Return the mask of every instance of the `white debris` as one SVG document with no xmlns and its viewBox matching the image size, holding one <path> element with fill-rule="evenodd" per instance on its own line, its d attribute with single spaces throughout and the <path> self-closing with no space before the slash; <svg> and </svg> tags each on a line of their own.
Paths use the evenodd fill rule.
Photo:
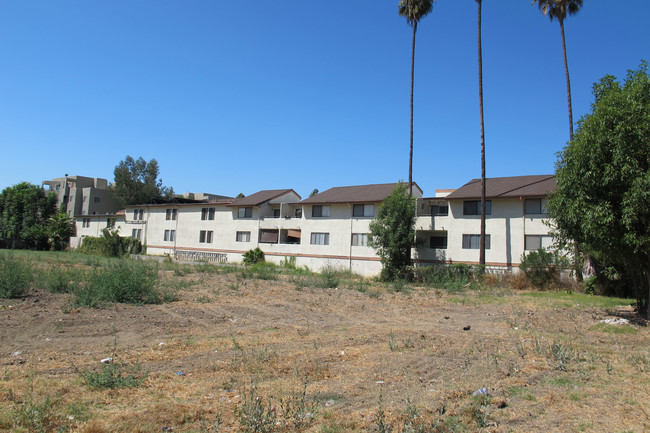
<svg viewBox="0 0 650 433">
<path fill-rule="evenodd" d="M 99 361 L 102 363 L 105 364 L 109 364 L 113 363 L 113 358 L 111 357 L 107 357 L 109 358 L 105 358 Z"/>
<path fill-rule="evenodd" d="M 613 325 L 619 325 L 630 324 L 629 320 L 622 318 L 612 318 L 608 319 L 604 319 L 599 322 L 602 323 Z"/>
</svg>

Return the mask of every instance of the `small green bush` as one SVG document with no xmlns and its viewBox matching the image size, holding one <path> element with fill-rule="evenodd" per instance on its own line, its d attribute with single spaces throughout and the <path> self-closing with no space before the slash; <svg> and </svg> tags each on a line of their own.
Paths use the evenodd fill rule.
<svg viewBox="0 0 650 433">
<path fill-rule="evenodd" d="M 11 255 L 3 254 L 0 257 L 0 298 L 17 298 L 25 296 L 29 291 L 30 285 L 34 278 L 34 272 L 32 268 L 26 261 L 17 259 Z"/>
<path fill-rule="evenodd" d="M 157 269 L 142 262 L 123 259 L 106 268 L 93 270 L 85 284 L 80 286 L 75 292 L 74 305 L 97 308 L 106 302 L 113 302 L 135 304 L 157 304 L 167 300 L 165 293 L 158 288 L 158 274 Z"/>
<path fill-rule="evenodd" d="M 262 250 L 258 247 L 257 248 L 249 250 L 248 252 L 244 253 L 243 258 L 243 263 L 249 265 L 256 264 L 256 263 L 264 261 L 264 254 Z"/>
<path fill-rule="evenodd" d="M 569 267 L 568 260 L 560 255 L 557 251 L 551 252 L 542 249 L 531 252 L 523 256 L 521 260 L 520 268 L 526 275 L 534 286 L 540 288 L 544 288 L 553 283 L 559 283 L 562 270 Z"/>
<path fill-rule="evenodd" d="M 110 363 L 103 363 L 98 370 L 80 370 L 75 368 L 77 372 L 82 379 L 89 387 L 97 389 L 112 389 L 119 388 L 136 387 L 142 384 L 148 375 L 148 371 L 143 370 L 140 364 L 130 365 L 112 359 Z"/>
<path fill-rule="evenodd" d="M 321 276 L 321 284 L 320 284 L 322 288 L 337 288 L 340 283 L 339 273 L 333 265 L 327 264 L 321 271 L 320 278 Z"/>
</svg>

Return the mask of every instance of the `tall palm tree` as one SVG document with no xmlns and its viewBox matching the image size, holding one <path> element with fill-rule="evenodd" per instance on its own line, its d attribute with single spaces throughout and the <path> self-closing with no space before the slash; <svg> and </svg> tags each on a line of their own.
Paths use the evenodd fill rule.
<svg viewBox="0 0 650 433">
<path fill-rule="evenodd" d="M 413 27 L 412 50 L 411 73 L 410 113 L 410 143 L 409 166 L 409 175 L 408 188 L 409 198 L 412 194 L 412 172 L 413 150 L 413 100 L 414 78 L 414 69 L 415 41 L 418 22 L 431 11 L 433 7 L 433 0 L 400 0 L 398 7 L 399 15 L 405 17 L 408 24 Z"/>
<path fill-rule="evenodd" d="M 484 124 L 483 101 L 482 61 L 481 16 L 482 0 L 476 0 L 478 8 L 478 73 L 479 89 L 481 140 L 481 211 L 480 234 L 480 250 L 479 261 L 480 265 L 485 265 L 485 253 L 486 247 L 485 243 L 486 233 L 486 179 L 485 156 L 485 143 Z"/>
<path fill-rule="evenodd" d="M 573 141 L 573 124 L 572 107 L 570 83 L 566 49 L 564 25 L 564 21 L 567 16 L 576 14 L 582 6 L 583 0 L 533 0 L 532 4 L 537 3 L 540 10 L 543 14 L 548 16 L 551 21 L 557 19 L 560 25 L 561 32 L 564 63 L 567 86 L 568 107 L 570 130 L 570 141 Z"/>
</svg>

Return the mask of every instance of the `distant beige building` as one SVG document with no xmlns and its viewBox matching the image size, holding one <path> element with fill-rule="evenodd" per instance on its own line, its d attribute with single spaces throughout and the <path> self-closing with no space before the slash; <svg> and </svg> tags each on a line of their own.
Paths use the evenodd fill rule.
<svg viewBox="0 0 650 433">
<path fill-rule="evenodd" d="M 57 206 L 60 212 L 65 213 L 71 218 L 76 216 L 85 215 L 108 214 L 114 213 L 119 210 L 119 205 L 112 197 L 108 187 L 108 183 L 106 179 L 98 178 L 92 178 L 80 176 L 67 176 L 42 182 L 42 186 L 47 192 L 52 191 L 57 193 Z"/>
<path fill-rule="evenodd" d="M 202 201 L 128 206 L 125 211 L 114 216 L 107 215 L 81 216 L 77 217 L 77 237 L 71 239 L 71 246 L 77 247 L 84 236 L 97 236 L 104 227 L 115 227 L 121 236 L 130 236 L 140 239 L 150 255 L 167 255 L 180 259 L 213 262 L 241 262 L 244 253 L 258 247 L 264 252 L 268 262 L 278 263 L 293 256 L 297 265 L 317 271 L 329 266 L 368 276 L 380 274 L 381 263 L 373 248 L 368 245 L 369 225 L 384 199 L 391 195 L 396 183 L 331 188 L 304 200 L 292 189 L 264 190 L 243 198 L 236 199 L 213 196 Z M 521 176 L 487 179 L 488 213 L 486 223 L 487 244 L 486 259 L 488 267 L 494 270 L 508 270 L 517 268 L 525 251 L 552 247 L 552 241 L 547 223 L 546 195 L 555 189 L 555 176 Z M 474 179 L 457 190 L 437 190 L 435 197 L 423 198 L 422 190 L 415 184 L 413 194 L 417 201 L 416 235 L 419 246 L 412 251 L 416 266 L 446 263 L 478 264 L 480 224 L 480 180 Z"/>
</svg>

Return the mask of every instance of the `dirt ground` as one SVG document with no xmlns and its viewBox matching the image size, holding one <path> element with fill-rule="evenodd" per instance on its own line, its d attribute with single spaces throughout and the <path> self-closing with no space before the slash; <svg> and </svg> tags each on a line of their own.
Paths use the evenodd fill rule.
<svg viewBox="0 0 650 433">
<path fill-rule="evenodd" d="M 438 290 L 415 287 L 404 293 L 365 292 L 350 289 L 297 288 L 291 281 L 242 280 L 234 274 L 191 274 L 178 277 L 166 271 L 162 278 L 174 279 L 181 288 L 175 302 L 159 305 L 136 306 L 117 304 L 98 309 L 70 307 L 70 295 L 35 291 L 20 300 L 0 300 L 0 430 L 18 432 L 16 418 L 25 417 L 26 408 L 48 406 L 51 425 L 63 431 L 97 432 L 138 431 L 241 431 L 237 412 L 252 389 L 280 415 L 280 400 L 305 392 L 313 409 L 313 420 L 303 426 L 307 432 L 383 431 L 383 420 L 397 431 L 409 431 L 401 420 L 410 403 L 422 417 L 438 424 L 441 431 L 528 432 L 650 432 L 650 332 L 644 323 L 634 323 L 618 330 L 598 323 L 609 317 L 635 318 L 631 306 L 606 309 L 497 289 L 490 292 L 469 291 L 451 295 Z M 139 387 L 108 390 L 88 388 L 77 371 L 101 369 L 100 359 L 113 356 L 116 362 L 138 363 L 150 373 Z M 471 394 L 485 386 L 490 398 L 481 400 Z"/>
</svg>

